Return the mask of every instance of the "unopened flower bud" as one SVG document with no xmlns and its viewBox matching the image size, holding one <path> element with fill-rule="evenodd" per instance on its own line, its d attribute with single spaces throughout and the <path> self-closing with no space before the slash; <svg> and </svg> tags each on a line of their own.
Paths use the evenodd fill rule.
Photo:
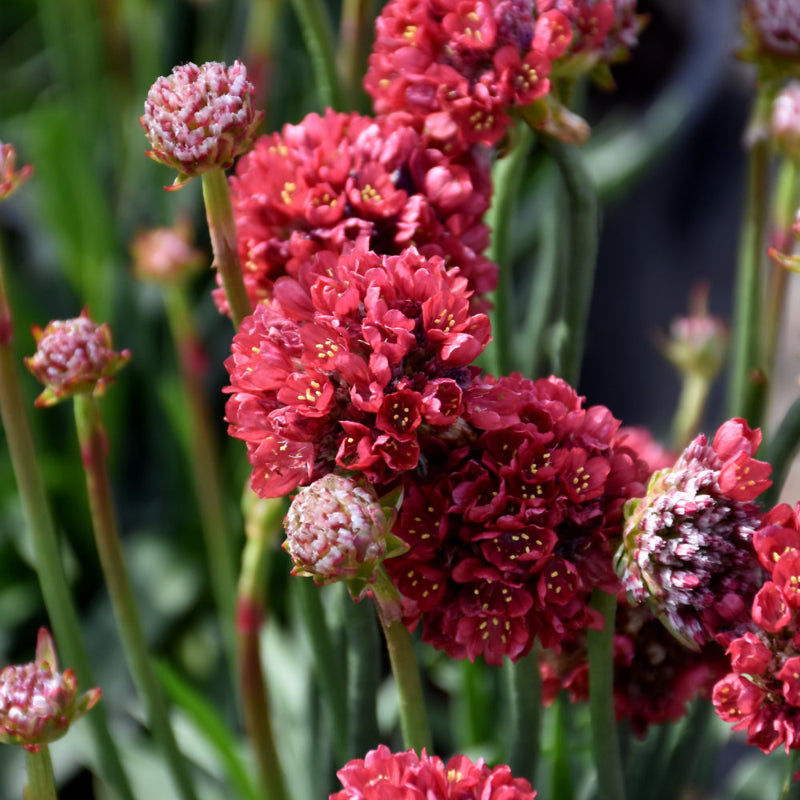
<svg viewBox="0 0 800 800">
<path fill-rule="evenodd" d="M 389 532 L 395 518 L 395 507 L 382 505 L 372 489 L 350 478 L 331 473 L 300 490 L 294 499 L 284 521 L 286 537 L 283 547 L 290 555 L 294 563 L 292 574 L 314 578 L 316 583 L 321 585 L 345 580 L 355 598 L 360 597 L 373 577 L 374 571 L 383 560 L 397 554 L 406 546 Z"/>
<path fill-rule="evenodd" d="M 77 394 L 88 394 L 101 395 L 114 376 L 130 359 L 129 350 L 117 351 L 112 350 L 112 336 L 108 324 L 98 324 L 91 320 L 85 308 L 79 317 L 63 321 L 59 320 L 50 322 L 44 329 L 33 327 L 33 333 L 38 348 L 34 355 L 25 359 L 25 364 L 32 373 L 46 388 L 34 402 L 39 407 L 50 406 Z"/>
<path fill-rule="evenodd" d="M 251 148 L 257 128 L 264 116 L 264 111 L 256 111 L 253 105 L 254 87 L 247 78 L 245 66 L 238 59 L 231 67 L 219 62 L 207 62 L 199 67 L 192 62 L 174 68 L 169 76 L 158 78 L 149 91 L 140 122 L 153 148 L 146 153 L 150 158 L 178 170 L 179 174 L 172 188 L 178 188 L 192 177 L 216 168 L 228 169 L 237 157 Z"/>
<path fill-rule="evenodd" d="M 743 59 L 754 62 L 760 67 L 762 77 L 784 79 L 791 76 L 800 76 L 800 5 L 794 0 L 745 0 L 742 26 L 747 42 L 740 55 Z"/>
<path fill-rule="evenodd" d="M 16 153 L 13 145 L 0 143 L 0 200 L 4 200 L 7 197 L 22 183 L 29 178 L 32 173 L 32 167 L 27 165 L 17 170 L 15 169 L 16 161 Z"/>
<path fill-rule="evenodd" d="M 179 223 L 172 227 L 162 227 L 140 232 L 133 239 L 130 246 L 135 275 L 139 280 L 156 282 L 163 284 L 180 284 L 202 267 L 206 259 L 204 252 L 193 246 L 191 230 L 188 224 Z"/>
<path fill-rule="evenodd" d="M 780 153 L 793 160 L 800 160 L 800 81 L 791 81 L 783 89 L 773 103 L 770 131 L 773 144 Z"/>
<path fill-rule="evenodd" d="M 43 745 L 61 738 L 72 724 L 97 703 L 101 695 L 101 689 L 95 688 L 78 696 L 77 681 L 74 673 L 70 668 L 61 673 L 57 672 L 57 660 L 52 639 L 48 631 L 43 628 L 39 630 L 35 662 L 15 666 L 7 666 L 0 673 L 0 742 L 21 745 L 28 750 L 36 753 Z"/>
</svg>

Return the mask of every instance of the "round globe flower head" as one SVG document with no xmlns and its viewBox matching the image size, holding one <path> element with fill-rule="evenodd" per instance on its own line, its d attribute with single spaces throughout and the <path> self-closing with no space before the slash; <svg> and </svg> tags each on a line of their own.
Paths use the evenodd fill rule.
<svg viewBox="0 0 800 800">
<path fill-rule="evenodd" d="M 32 166 L 26 165 L 18 170 L 16 168 L 16 152 L 13 145 L 0 143 L 0 200 L 7 198 L 22 183 L 29 178 L 32 173 Z"/>
<path fill-rule="evenodd" d="M 605 406 L 584 406 L 583 399 L 565 382 L 554 377 L 531 381 L 517 375 L 496 379 L 476 379 L 465 394 L 465 409 L 458 431 L 443 439 L 425 441 L 421 460 L 425 470 L 403 476 L 406 492 L 394 533 L 409 545 L 406 552 L 386 563 L 386 569 L 404 599 L 404 622 L 409 629 L 422 624 L 422 639 L 454 658 L 482 659 L 499 666 L 505 658 L 516 661 L 530 651 L 537 638 L 545 648 L 558 648 L 571 634 L 603 626 L 602 618 L 589 604 L 594 588 L 615 594 L 620 587 L 611 562 L 621 534 L 622 506 L 629 497 L 642 495 L 649 471 L 643 460 L 617 439 L 619 423 Z"/>
<path fill-rule="evenodd" d="M 772 116 L 770 127 L 770 138 L 775 148 L 784 156 L 795 161 L 800 161 L 800 81 L 790 81 L 781 91 L 773 102 Z"/>
<path fill-rule="evenodd" d="M 768 753 L 783 744 L 786 750 L 800 750 L 800 595 L 798 589 L 800 570 L 800 504 L 794 509 L 782 503 L 770 511 L 753 537 L 754 548 L 767 577 L 752 600 L 750 629 L 731 641 L 727 649 L 730 660 L 730 672 L 715 684 L 712 698 L 717 714 L 724 720 L 733 724 L 734 730 L 747 730 L 747 742 Z"/>
<path fill-rule="evenodd" d="M 36 752 L 44 745 L 61 738 L 72 724 L 97 703 L 101 695 L 101 690 L 96 688 L 79 695 L 75 674 L 70 668 L 59 674 L 53 641 L 48 631 L 42 627 L 38 635 L 35 661 L 27 664 L 6 667 L 0 671 L 0 742 L 22 745 L 27 751 Z"/>
<path fill-rule="evenodd" d="M 186 223 L 180 222 L 171 227 L 162 227 L 139 232 L 131 242 L 130 247 L 135 275 L 140 280 L 169 285 L 182 284 L 206 264 L 205 254 L 193 245 L 191 227 Z"/>
<path fill-rule="evenodd" d="M 254 87 L 248 79 L 245 66 L 238 59 L 231 67 L 219 62 L 208 62 L 198 66 L 191 62 L 174 68 L 169 76 L 158 78 L 149 90 L 140 122 L 151 144 L 147 154 L 152 159 L 177 170 L 179 174 L 171 189 L 179 188 L 192 177 L 214 169 L 226 169 L 232 166 L 236 157 L 250 149 L 257 129 L 264 116 L 264 111 L 256 111 L 253 105 Z"/>
<path fill-rule="evenodd" d="M 111 331 L 107 323 L 97 324 L 88 316 L 88 311 L 85 307 L 78 318 L 52 321 L 43 329 L 35 326 L 32 331 L 37 344 L 36 354 L 25 359 L 25 364 L 32 373 L 45 387 L 34 403 L 39 407 L 48 407 L 77 394 L 102 395 L 114 376 L 130 360 L 130 351 L 113 351 Z"/>
<path fill-rule="evenodd" d="M 399 492 L 390 500 L 379 501 L 372 487 L 338 474 L 330 473 L 300 490 L 294 498 L 284 521 L 286 539 L 283 546 L 294 562 L 292 574 L 314 579 L 319 586 L 345 580 L 353 597 L 360 600 L 373 578 L 373 573 L 380 563 L 404 550 L 406 545 L 390 533 L 400 498 Z"/>
<path fill-rule="evenodd" d="M 760 74 L 763 80 L 781 80 L 792 77 L 800 77 L 800 6 L 793 0 L 745 0 L 743 7 L 742 28 L 746 42 L 739 54 L 744 60 L 755 62 L 759 68 Z"/>
<path fill-rule="evenodd" d="M 761 440 L 760 430 L 751 430 L 742 419 L 732 419 L 721 425 L 710 445 L 705 435 L 699 435 L 687 447 L 672 467 L 653 474 L 644 497 L 626 503 L 624 539 L 615 557 L 616 570 L 634 602 L 649 601 L 654 612 L 685 646 L 696 649 L 715 639 L 724 645 L 747 624 L 749 603 L 760 585 L 761 571 L 752 553 L 752 537 L 762 518 L 755 499 L 771 485 L 769 464 L 752 458 Z"/>
<path fill-rule="evenodd" d="M 354 759 L 336 773 L 344 789 L 329 796 L 329 800 L 377 800 L 381 798 L 395 798 L 405 800 L 515 800 L 534 800 L 536 793 L 526 779 L 513 777 L 509 767 L 504 765 L 489 768 L 481 758 L 475 762 L 462 755 L 453 756 L 446 764 L 438 757 L 427 755 L 424 748 L 420 757 L 412 750 L 393 754 L 386 745 L 379 745 L 376 749 L 369 751 L 364 759 Z"/>
<path fill-rule="evenodd" d="M 252 488 L 261 497 L 280 497 L 333 471 L 359 472 L 385 492 L 394 487 L 400 474 L 418 468 L 425 440 L 438 440 L 452 430 L 465 410 L 464 395 L 479 368 L 471 366 L 491 338 L 488 316 L 470 312 L 468 284 L 456 268 L 448 270 L 440 257 L 425 258 L 412 247 L 393 257 L 357 250 L 342 256 L 320 251 L 295 279 L 285 276 L 276 282 L 272 302 L 260 305 L 244 320 L 232 342 L 232 353 L 225 363 L 230 375 L 226 413 L 230 434 L 247 442 Z"/>
<path fill-rule="evenodd" d="M 491 196 L 490 161 L 485 149 L 458 147 L 448 132 L 446 139 L 435 139 L 419 119 L 402 112 L 377 118 L 328 110 L 322 115 L 311 113 L 298 124 L 284 126 L 281 132 L 258 138 L 252 151 L 239 161 L 230 182 L 244 282 L 252 306 L 271 298 L 274 282 L 285 274 L 296 278 L 301 267 L 316 252 L 324 250 L 339 255 L 354 245 L 395 256 L 412 244 L 426 257 L 438 256 L 459 267 L 474 294 L 473 304 L 483 303 L 496 284 L 497 266 L 485 257 L 490 231 L 483 221 Z M 214 294 L 218 307 L 227 314 L 227 304 L 221 289 Z"/>
</svg>

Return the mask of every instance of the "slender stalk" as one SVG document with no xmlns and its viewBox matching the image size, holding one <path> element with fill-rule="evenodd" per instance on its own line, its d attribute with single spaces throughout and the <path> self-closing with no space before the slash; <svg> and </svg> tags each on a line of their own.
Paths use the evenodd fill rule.
<svg viewBox="0 0 800 800">
<path fill-rule="evenodd" d="M 614 678 L 613 645 L 614 625 L 617 603 L 617 597 L 595 589 L 591 604 L 604 618 L 604 627 L 602 631 L 588 630 L 589 683 L 592 741 L 598 784 L 598 797 L 602 800 L 625 800 L 623 774 L 616 723 L 613 686 Z"/>
<path fill-rule="evenodd" d="M 340 26 L 339 31 L 338 64 L 348 102 L 350 108 L 357 107 L 364 93 L 361 87 L 361 80 L 366 71 L 367 63 L 365 45 L 375 13 L 375 0 L 343 0 Z"/>
<path fill-rule="evenodd" d="M 96 685 L 83 639 L 76 608 L 64 570 L 55 526 L 36 457 L 34 442 L 21 390 L 12 347 L 12 321 L 3 279 L 2 263 L 0 263 L 0 413 L 8 444 L 9 453 L 27 526 L 30 533 L 36 568 L 44 602 L 59 649 L 66 663 L 75 670 L 80 685 L 86 687 Z M 88 717 L 94 742 L 97 749 L 100 772 L 122 800 L 133 800 L 133 793 L 122 765 L 118 750 L 109 730 L 105 707 L 101 702 Z"/>
<path fill-rule="evenodd" d="M 800 780 L 795 780 L 794 776 L 800 769 L 800 752 L 796 750 L 792 750 L 788 759 L 787 774 L 780 796 L 780 800 L 800 800 Z"/>
<path fill-rule="evenodd" d="M 514 138 L 509 152 L 495 163 L 493 171 L 494 197 L 487 216 L 487 223 L 492 231 L 489 257 L 500 266 L 497 288 L 493 294 L 492 327 L 493 340 L 490 345 L 489 354 L 493 361 L 491 368 L 498 375 L 509 374 L 512 366 L 512 334 L 514 323 L 513 255 L 511 245 L 511 234 L 513 218 L 513 207 L 517 197 L 524 167 L 534 137 L 528 125 L 518 124 L 513 130 Z"/>
<path fill-rule="evenodd" d="M 322 106 L 340 110 L 344 108 L 342 87 L 337 69 L 332 26 L 326 5 L 320 0 L 293 0 L 293 4 L 310 58 L 319 99 Z"/>
<path fill-rule="evenodd" d="M 199 507 L 211 587 L 218 613 L 220 630 L 232 675 L 236 668 L 236 649 L 235 622 L 236 572 L 232 550 L 234 540 L 225 510 L 220 469 L 221 462 L 213 433 L 212 423 L 198 363 L 198 355 L 201 347 L 188 306 L 185 288 L 181 286 L 168 286 L 165 295 L 168 319 L 178 356 L 184 403 L 189 417 L 190 434 L 187 438 L 195 490 Z"/>
<path fill-rule="evenodd" d="M 678 405 L 673 418 L 672 431 L 672 446 L 676 452 L 682 451 L 696 433 L 711 386 L 709 379 L 704 375 L 693 372 L 686 372 L 683 377 L 681 392 Z"/>
<path fill-rule="evenodd" d="M 372 588 L 387 646 L 392 672 L 398 690 L 400 718 L 404 747 L 415 749 L 419 754 L 424 747 L 430 752 L 432 741 L 418 666 L 412 640 L 399 615 L 400 596 L 384 567 L 380 564 L 375 573 L 375 581 Z"/>
<path fill-rule="evenodd" d="M 598 243 L 599 226 L 596 190 L 584 163 L 582 155 L 576 146 L 549 138 L 544 141 L 559 170 L 566 190 L 569 208 L 569 252 L 563 284 L 562 318 L 566 335 L 562 341 L 559 362 L 561 377 L 576 387 L 579 381 L 588 320 L 593 289 Z"/>
<path fill-rule="evenodd" d="M 514 663 L 507 662 L 503 666 L 506 679 L 507 694 L 510 717 L 507 729 L 508 742 L 507 762 L 515 776 L 527 778 L 531 783 L 535 784 L 540 747 L 541 731 L 541 678 L 539 668 L 539 649 L 536 645 L 529 654 Z"/>
<path fill-rule="evenodd" d="M 275 744 L 271 721 L 270 706 L 266 675 L 264 671 L 260 648 L 260 631 L 264 618 L 267 566 L 275 531 L 279 531 L 284 509 L 283 500 L 258 500 L 249 491 L 245 497 L 246 517 L 245 531 L 247 536 L 243 553 L 238 587 L 236 628 L 237 636 L 240 690 L 245 729 L 254 751 L 263 793 L 268 800 L 286 800 L 288 795 Z"/>
<path fill-rule="evenodd" d="M 763 508 L 769 508 L 777 503 L 794 456 L 800 444 L 800 398 L 798 398 L 787 411 L 777 430 L 759 453 L 759 457 L 772 465 L 772 486 L 761 496 L 760 501 Z"/>
<path fill-rule="evenodd" d="M 766 137 L 758 137 L 750 149 L 744 218 L 740 242 L 735 291 L 735 304 L 732 349 L 732 370 L 729 397 L 729 415 L 746 418 L 753 428 L 760 425 L 764 401 L 764 387 L 763 338 L 761 333 L 762 273 L 761 269 L 765 252 L 766 216 L 769 170 L 769 143 Z M 756 102 L 756 117 L 758 117 L 765 98 L 761 94 Z"/>
<path fill-rule="evenodd" d="M 185 800 L 195 800 L 195 794 L 187 764 L 179 750 L 171 726 L 164 697 L 153 667 L 124 560 L 106 467 L 107 441 L 96 398 L 85 393 L 74 396 L 75 417 L 84 468 L 96 544 L 106 583 L 132 677 L 146 709 L 150 725 L 164 756 L 180 795 Z"/>
<path fill-rule="evenodd" d="M 207 219 L 214 257 L 214 264 L 219 272 L 234 326 L 238 329 L 242 319 L 251 313 L 251 307 L 243 280 L 238 253 L 235 222 L 228 184 L 224 171 L 219 168 L 202 174 L 202 185 Z"/>
<path fill-rule="evenodd" d="M 553 709 L 554 723 L 551 796 L 560 800 L 573 800 L 575 793 L 572 771 L 569 758 L 570 748 L 570 739 L 568 731 L 569 706 L 566 695 L 563 691 L 559 696 Z"/>
<path fill-rule="evenodd" d="M 28 784 L 25 790 L 25 800 L 56 800 L 57 796 L 55 785 L 53 769 L 48 745 L 44 744 L 37 752 L 25 751 L 28 780 Z"/>
</svg>

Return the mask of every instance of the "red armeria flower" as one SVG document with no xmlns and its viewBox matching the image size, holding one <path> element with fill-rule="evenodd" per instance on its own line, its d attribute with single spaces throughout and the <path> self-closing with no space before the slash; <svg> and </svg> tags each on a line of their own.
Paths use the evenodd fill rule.
<svg viewBox="0 0 800 800">
<path fill-rule="evenodd" d="M 622 593 L 616 615 L 614 641 L 614 698 L 617 721 L 627 720 L 636 736 L 643 738 L 651 725 L 658 725 L 679 720 L 686 714 L 688 704 L 698 697 L 710 698 L 713 686 L 730 668 L 721 647 L 712 641 L 698 652 L 685 648 L 653 615 L 647 606 L 631 607 Z M 589 666 L 585 635 L 579 634 L 566 640 L 558 654 L 550 650 L 543 651 L 540 665 L 543 682 L 543 701 L 549 706 L 563 689 L 567 691 L 572 702 L 583 702 L 589 699 Z"/>
<path fill-rule="evenodd" d="M 566 634 L 603 624 L 587 603 L 594 587 L 615 593 L 620 588 L 612 567 L 612 556 L 620 534 L 624 500 L 643 491 L 648 467 L 630 450 L 616 442 L 619 423 L 604 406 L 583 407 L 583 401 L 570 386 L 556 377 L 532 382 L 517 376 L 476 382 L 466 392 L 466 408 L 460 440 L 450 443 L 435 440 L 423 448 L 426 480 L 406 479 L 404 502 L 394 531 L 410 548 L 385 565 L 405 600 L 405 623 L 411 628 L 421 619 L 424 639 L 455 658 L 483 658 L 490 664 L 500 664 L 505 655 L 514 661 L 529 651 L 537 635 L 544 646 L 557 648 Z"/>
<path fill-rule="evenodd" d="M 551 89 L 550 73 L 574 77 L 599 63 L 619 59 L 636 38 L 638 24 L 632 0 L 437 0 L 390 0 L 377 20 L 375 40 L 364 84 L 379 114 L 402 109 L 426 118 L 426 125 L 434 131 L 448 120 L 455 122 L 464 141 L 492 145 L 502 137 L 510 123 L 509 109 L 529 106 L 545 97 Z"/>
<path fill-rule="evenodd" d="M 254 490 L 262 497 L 279 497 L 337 468 L 363 472 L 372 483 L 387 484 L 418 465 L 423 440 L 442 436 L 464 412 L 463 394 L 478 369 L 469 366 L 490 340 L 489 318 L 470 312 L 467 282 L 454 270 L 447 271 L 440 257 L 425 258 L 412 248 L 395 257 L 357 250 L 340 258 L 322 251 L 300 271 L 299 279 L 284 277 L 276 281 L 272 303 L 257 306 L 253 315 L 243 321 L 226 364 L 231 377 L 226 413 L 230 434 L 247 442 Z"/>
<path fill-rule="evenodd" d="M 394 754 L 384 745 L 379 745 L 375 750 L 369 751 L 364 759 L 354 759 L 338 771 L 337 775 L 344 788 L 330 796 L 329 800 L 415 800 L 534 800 L 536 793 L 526 779 L 513 777 L 508 766 L 488 767 L 481 758 L 476 763 L 462 755 L 453 756 L 446 764 L 437 756 L 428 756 L 423 748 L 421 757 L 412 750 Z"/>
<path fill-rule="evenodd" d="M 645 498 L 633 500 L 626 506 L 625 538 L 615 559 L 623 584 L 635 602 L 650 601 L 654 611 L 686 646 L 696 648 L 720 636 L 731 638 L 746 620 L 748 604 L 760 584 L 761 572 L 752 555 L 751 538 L 760 521 L 759 507 L 752 501 L 769 486 L 770 465 L 752 458 L 762 438 L 759 430 L 752 431 L 742 419 L 732 419 L 721 425 L 710 446 L 704 434 L 695 438 L 672 467 L 652 475 Z"/>
<path fill-rule="evenodd" d="M 324 115 L 310 114 L 299 125 L 286 125 L 280 134 L 259 137 L 252 152 L 239 161 L 231 185 L 245 285 L 253 305 L 271 296 L 274 280 L 285 274 L 296 276 L 301 265 L 320 249 L 339 254 L 356 243 L 362 248 L 395 255 L 413 244 L 424 256 L 442 256 L 450 266 L 458 266 L 478 298 L 483 298 L 496 285 L 497 267 L 483 255 L 488 243 L 488 229 L 481 220 L 489 205 L 491 186 L 487 153 L 454 147 L 447 132 L 444 140 L 435 140 L 405 113 L 376 118 L 328 111 Z M 214 295 L 220 310 L 228 310 L 220 289 Z"/>
<path fill-rule="evenodd" d="M 768 574 L 768 579 L 759 589 L 752 602 L 751 629 L 731 641 L 727 650 L 731 660 L 731 672 L 714 686 L 713 701 L 718 716 L 734 725 L 735 730 L 747 729 L 747 742 L 769 753 L 783 743 L 785 750 L 800 749 L 800 631 L 798 579 L 800 572 L 800 504 L 793 510 L 785 503 L 770 510 L 753 536 L 753 544 L 759 560 Z"/>
</svg>

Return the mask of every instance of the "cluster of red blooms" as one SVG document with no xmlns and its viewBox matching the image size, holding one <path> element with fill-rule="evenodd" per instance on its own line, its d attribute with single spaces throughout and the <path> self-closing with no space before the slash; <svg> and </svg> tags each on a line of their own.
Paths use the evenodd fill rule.
<svg viewBox="0 0 800 800">
<path fill-rule="evenodd" d="M 787 751 L 800 748 L 800 596 L 798 576 L 800 572 L 800 504 L 793 510 L 787 504 L 781 504 L 770 511 L 753 537 L 753 544 L 761 564 L 769 576 L 753 599 L 751 629 L 733 640 L 728 647 L 732 672 L 717 683 L 713 692 L 713 702 L 718 715 L 723 719 L 734 724 L 735 729 L 746 729 L 749 743 L 769 753 L 783 743 Z"/>
<path fill-rule="evenodd" d="M 751 539 L 762 518 L 755 500 L 769 485 L 770 464 L 752 458 L 761 441 L 760 430 L 751 430 L 741 418 L 724 422 L 710 444 L 702 433 L 689 444 L 673 467 L 653 474 L 645 497 L 631 501 L 627 507 L 624 540 L 615 561 L 624 587 L 638 603 L 648 600 L 662 620 L 685 645 L 694 649 L 716 639 L 724 646 L 748 620 L 748 605 L 761 583 L 761 572 L 752 553 Z"/>
<path fill-rule="evenodd" d="M 500 664 L 505 656 L 515 661 L 529 651 L 537 635 L 545 647 L 557 648 L 567 634 L 603 624 L 588 602 L 593 588 L 616 593 L 618 584 L 611 561 L 621 530 L 623 504 L 629 498 L 643 492 L 648 466 L 617 438 L 619 423 L 604 406 L 584 407 L 582 399 L 563 380 L 552 378 L 530 381 L 516 375 L 496 380 L 482 379 L 474 383 L 460 441 L 426 452 L 425 483 L 408 479 L 403 506 L 393 532 L 409 546 L 408 551 L 384 563 L 405 600 L 405 621 L 410 627 L 422 619 L 424 639 L 457 659 L 483 657 L 489 664 Z"/>
<path fill-rule="evenodd" d="M 247 442 L 254 490 L 262 497 L 279 497 L 337 468 L 362 472 L 373 484 L 388 484 L 420 462 L 420 442 L 430 437 L 442 437 L 467 412 L 465 395 L 477 369 L 469 366 L 491 338 L 487 315 L 470 313 L 468 282 L 436 256 L 427 259 L 411 248 L 396 257 L 358 250 L 340 257 L 324 251 L 302 266 L 296 279 L 285 276 L 275 283 L 273 301 L 260 305 L 241 325 L 226 364 L 231 377 L 226 413 L 230 434 Z"/>
<path fill-rule="evenodd" d="M 495 144 L 510 125 L 509 109 L 530 106 L 551 90 L 550 73 L 575 77 L 599 64 L 620 59 L 636 41 L 639 25 L 632 0 L 407 0 L 389 0 L 377 21 L 375 42 L 364 84 L 379 114 L 403 109 L 426 118 L 426 125 L 433 130 L 456 130 L 465 142 Z"/>
<path fill-rule="evenodd" d="M 310 114 L 299 125 L 286 125 L 281 133 L 259 137 L 253 150 L 239 161 L 231 183 L 239 249 L 246 289 L 253 305 L 271 297 L 274 280 L 285 274 L 296 276 L 299 269 L 318 250 L 340 253 L 353 246 L 390 255 L 414 245 L 424 256 L 442 256 L 450 266 L 458 266 L 480 299 L 495 287 L 498 268 L 483 255 L 488 245 L 488 228 L 481 220 L 489 205 L 491 190 L 488 154 L 481 150 L 456 148 L 446 141 L 435 141 L 421 130 L 420 121 L 401 113 L 375 118 L 329 110 L 324 115 Z M 228 310 L 224 295 L 219 289 L 214 296 L 221 310 Z"/>
<path fill-rule="evenodd" d="M 394 754 L 384 745 L 368 752 L 365 758 L 351 761 L 337 773 L 344 789 L 330 796 L 329 800 L 421 800 L 534 800 L 536 793 L 526 779 L 513 777 L 508 766 L 488 767 L 480 758 L 476 763 L 462 755 L 453 756 L 446 764 L 438 757 L 427 755 L 423 749 L 421 757 L 412 750 Z"/>
<path fill-rule="evenodd" d="M 617 610 L 614 639 L 614 700 L 617 720 L 628 720 L 634 735 L 644 738 L 650 725 L 659 725 L 680 719 L 686 714 L 686 705 L 698 697 L 710 697 L 713 686 L 731 667 L 722 649 L 714 642 L 696 652 L 683 646 L 645 606 L 629 606 L 622 593 Z M 558 654 L 553 651 L 543 651 L 540 666 L 543 683 L 543 703 L 550 705 L 562 689 L 567 691 L 572 702 L 580 702 L 589 700 L 589 667 L 585 636 L 579 635 L 566 640 Z"/>
</svg>

